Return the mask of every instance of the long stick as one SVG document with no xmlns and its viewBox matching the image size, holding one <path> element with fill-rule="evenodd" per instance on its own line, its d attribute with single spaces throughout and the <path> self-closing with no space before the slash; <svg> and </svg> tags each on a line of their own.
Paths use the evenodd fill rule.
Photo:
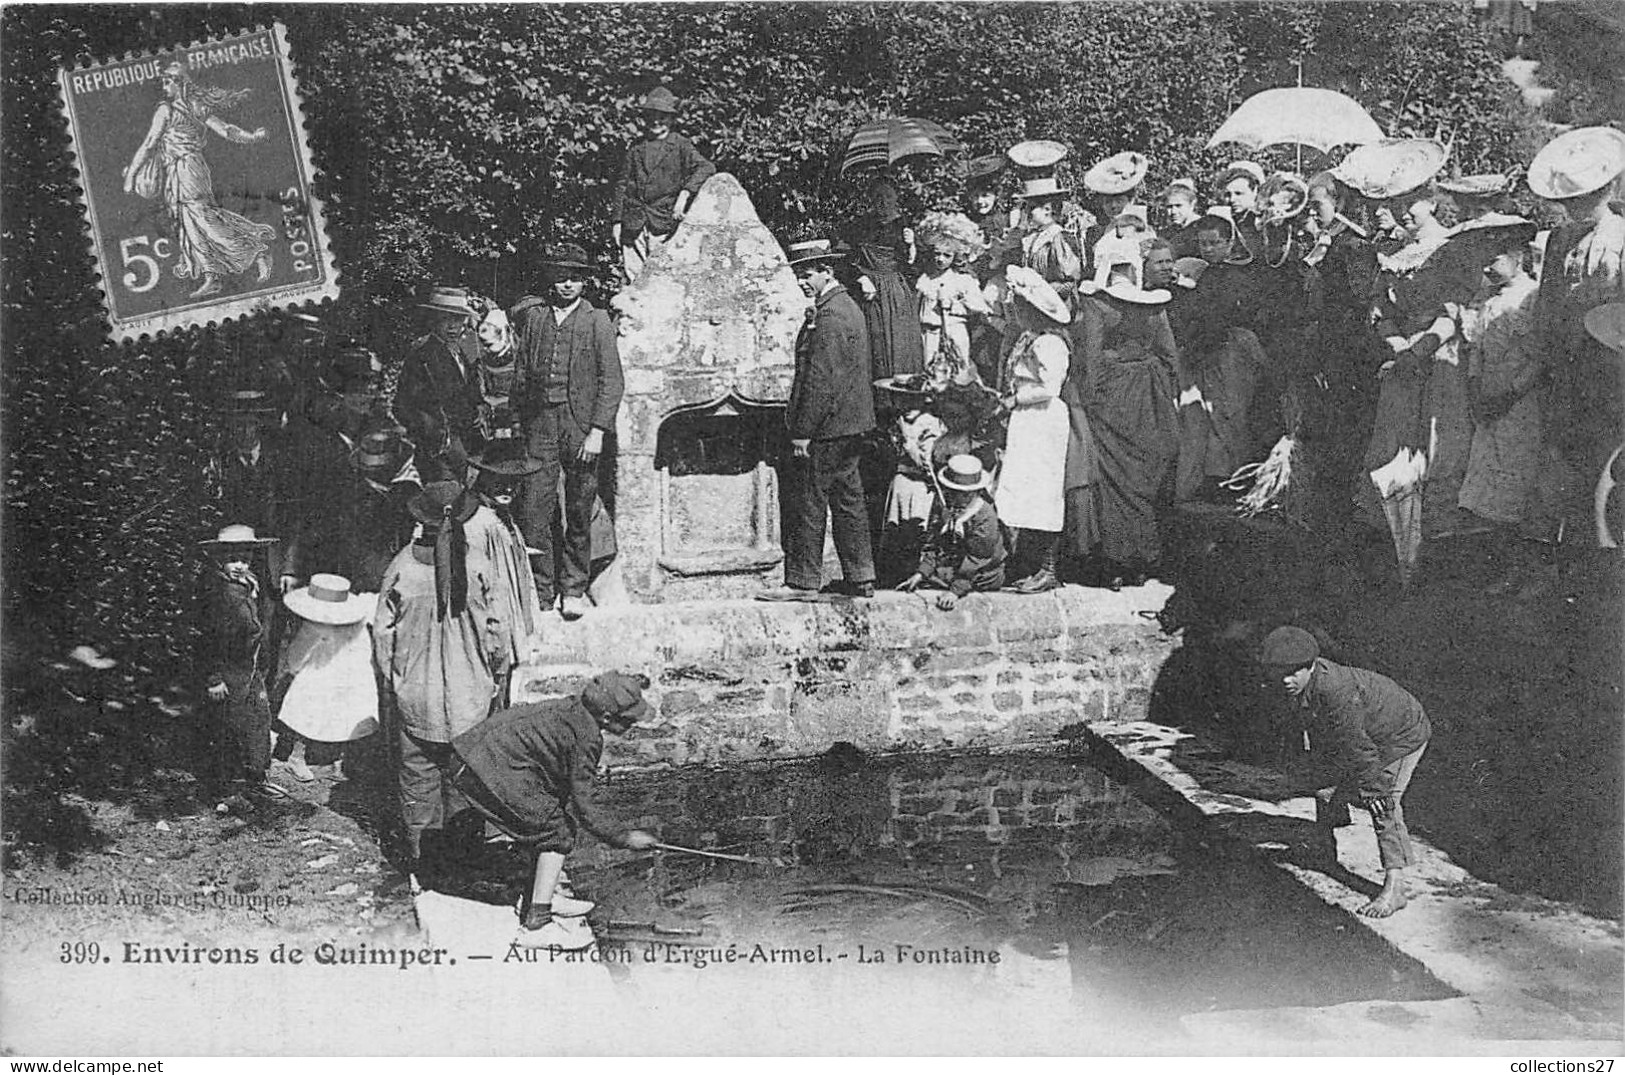
<svg viewBox="0 0 1625 1075">
<path fill-rule="evenodd" d="M 697 856 L 762 865 L 774 865 L 770 861 L 758 858 L 714 852 L 661 843 L 657 843 L 655 847 L 659 850 L 683 853 Z"/>
</svg>

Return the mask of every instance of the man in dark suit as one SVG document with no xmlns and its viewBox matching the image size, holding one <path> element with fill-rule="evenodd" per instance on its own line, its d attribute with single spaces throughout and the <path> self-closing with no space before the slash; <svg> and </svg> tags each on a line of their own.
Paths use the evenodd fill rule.
<svg viewBox="0 0 1625 1075">
<path fill-rule="evenodd" d="M 875 428 L 870 355 L 863 313 L 834 276 L 834 264 L 840 257 L 826 240 L 791 245 L 790 263 L 815 306 L 796 343 L 796 370 L 786 417 L 793 455 L 787 467 L 784 516 L 785 588 L 760 595 L 763 600 L 813 600 L 820 592 L 826 516 L 830 520 L 843 578 L 827 587 L 827 593 L 857 597 L 872 597 L 875 577 L 864 494 L 858 470 L 864 436 Z"/>
<path fill-rule="evenodd" d="M 692 199 L 717 168 L 685 137 L 671 130 L 680 101 L 663 85 L 644 95 L 639 104 L 648 138 L 629 150 L 612 197 L 616 212 L 611 234 L 622 251 L 625 281 L 634 282 L 657 244 L 666 241 L 675 231 Z"/>
<path fill-rule="evenodd" d="M 529 545 L 540 553 L 532 559 L 537 590 L 543 610 L 558 599 L 564 619 L 577 619 L 586 612 L 591 552 L 590 531 L 605 437 L 613 429 L 623 390 L 623 376 L 614 329 L 607 315 L 581 296 L 591 265 L 583 248 L 565 243 L 541 263 L 549 298 L 526 296 L 510 311 L 519 353 L 511 398 L 523 427 L 528 454 L 543 465 L 524 479 L 517 502 L 520 525 Z M 561 468 L 564 480 L 563 550 L 556 549 L 551 527 Z"/>
<path fill-rule="evenodd" d="M 477 428 L 479 389 L 474 367 L 478 352 L 473 331 L 477 315 L 464 289 L 437 286 L 420 306 L 431 318 L 430 331 L 415 342 L 404 363 L 393 406 L 394 413 L 417 448 L 417 459 L 425 483 L 443 480 L 466 481 L 469 454 L 479 449 L 482 443 Z"/>
</svg>

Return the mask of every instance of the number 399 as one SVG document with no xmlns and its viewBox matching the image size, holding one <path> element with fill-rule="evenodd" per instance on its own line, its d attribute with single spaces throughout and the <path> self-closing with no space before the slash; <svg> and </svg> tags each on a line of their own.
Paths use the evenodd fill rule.
<svg viewBox="0 0 1625 1075">
<path fill-rule="evenodd" d="M 98 942 L 62 942 L 60 946 L 59 963 L 70 964 L 97 963 L 101 961 L 101 951 Z"/>
</svg>

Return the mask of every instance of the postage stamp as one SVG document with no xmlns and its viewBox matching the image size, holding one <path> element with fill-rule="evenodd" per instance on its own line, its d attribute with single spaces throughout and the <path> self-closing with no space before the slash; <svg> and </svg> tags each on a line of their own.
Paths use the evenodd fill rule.
<svg viewBox="0 0 1625 1075">
<path fill-rule="evenodd" d="M 263 311 L 338 297 L 338 281 L 320 205 L 313 189 L 314 168 L 306 139 L 302 107 L 282 25 L 194 44 L 128 54 L 125 58 L 57 72 L 78 168 L 82 199 L 112 335 L 119 342 Z"/>
</svg>

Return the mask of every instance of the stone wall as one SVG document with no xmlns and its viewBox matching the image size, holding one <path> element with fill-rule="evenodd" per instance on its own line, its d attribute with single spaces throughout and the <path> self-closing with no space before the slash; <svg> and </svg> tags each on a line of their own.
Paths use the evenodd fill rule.
<svg viewBox="0 0 1625 1075">
<path fill-rule="evenodd" d="M 519 701 L 576 692 L 596 670 L 613 667 L 645 673 L 654 684 L 648 696 L 655 711 L 626 738 L 606 745 L 610 764 L 703 763 L 813 755 L 842 740 L 869 751 L 983 747 L 1047 742 L 1067 723 L 1144 719 L 1157 670 L 1176 644 L 1137 611 L 1161 606 L 1169 591 L 1154 585 L 1120 593 L 1071 587 L 1041 595 L 972 595 L 951 612 L 937 610 L 928 595 L 883 593 L 874 600 L 818 604 L 774 604 L 749 601 L 686 602 L 598 610 L 577 623 L 550 622 L 537 663 L 516 672 L 513 697 Z"/>
</svg>

